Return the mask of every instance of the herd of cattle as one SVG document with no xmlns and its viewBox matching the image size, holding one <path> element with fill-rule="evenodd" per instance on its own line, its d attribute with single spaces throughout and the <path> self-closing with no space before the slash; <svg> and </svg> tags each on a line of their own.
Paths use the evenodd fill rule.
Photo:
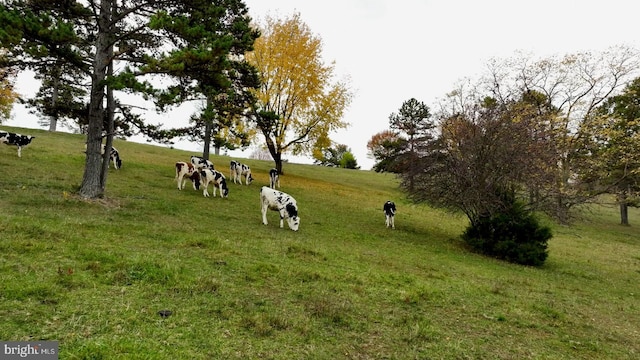
<svg viewBox="0 0 640 360">
<path fill-rule="evenodd" d="M 183 190 L 187 179 L 191 181 L 195 191 L 202 188 L 204 197 L 209 197 L 208 187 L 213 184 L 213 196 L 216 197 L 217 190 L 221 191 L 220 196 L 224 198 L 228 197 L 229 191 L 225 175 L 221 172 L 215 169 L 214 164 L 209 160 L 199 156 L 191 156 L 190 162 L 175 162 L 175 179 L 179 190 Z M 268 210 L 278 211 L 280 215 L 280 226 L 282 229 L 285 218 L 291 230 L 298 231 L 300 220 L 296 200 L 290 195 L 275 189 L 280 187 L 279 174 L 276 168 L 269 171 L 270 179 L 270 187 L 262 186 L 260 193 L 262 217 L 264 225 L 268 224 L 266 216 Z M 245 185 L 250 185 L 254 179 L 249 166 L 231 159 L 230 166 L 230 177 L 235 184 L 243 185 L 243 176 Z"/>
<path fill-rule="evenodd" d="M 197 156 L 191 156 L 190 162 L 175 162 L 175 179 L 179 190 L 183 190 L 187 179 L 191 180 L 194 190 L 203 189 L 203 196 L 209 197 L 208 186 L 213 185 L 213 197 L 215 197 L 218 189 L 222 198 L 228 197 L 229 191 L 225 176 L 219 171 L 214 168 L 214 164 L 210 160 Z M 280 228 L 282 228 L 285 218 L 290 229 L 296 232 L 299 228 L 300 219 L 296 200 L 290 195 L 275 189 L 280 187 L 280 181 L 277 169 L 271 169 L 269 173 L 270 185 L 261 187 L 260 193 L 261 209 L 263 224 L 267 225 L 267 210 L 279 211 L 280 219 Z M 232 160 L 230 164 L 230 177 L 235 184 L 243 185 L 243 176 L 245 185 L 250 185 L 254 179 L 248 165 Z M 30 144 L 35 136 L 23 135 L 4 131 L 0 131 L 0 142 L 17 147 L 18 151 L 18 157 L 21 157 L 21 149 Z M 394 220 L 397 206 L 391 201 L 386 201 L 383 206 L 386 227 L 395 228 Z M 122 167 L 122 160 L 118 150 L 112 146 L 109 160 L 117 170 Z M 103 143 L 102 148 L 102 155 L 106 151 Z"/>
</svg>

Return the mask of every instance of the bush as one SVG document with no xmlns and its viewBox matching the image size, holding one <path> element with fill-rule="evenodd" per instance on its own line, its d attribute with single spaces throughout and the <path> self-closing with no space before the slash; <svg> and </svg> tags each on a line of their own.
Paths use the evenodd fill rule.
<svg viewBox="0 0 640 360">
<path fill-rule="evenodd" d="M 548 256 L 547 247 L 547 242 L 552 236 L 550 228 L 541 226 L 531 212 L 526 210 L 514 201 L 511 206 L 503 211 L 481 219 L 467 228 L 462 236 L 464 241 L 471 246 L 474 250 L 484 254 L 515 263 L 526 265 L 538 266 L 542 265 Z"/>
</svg>

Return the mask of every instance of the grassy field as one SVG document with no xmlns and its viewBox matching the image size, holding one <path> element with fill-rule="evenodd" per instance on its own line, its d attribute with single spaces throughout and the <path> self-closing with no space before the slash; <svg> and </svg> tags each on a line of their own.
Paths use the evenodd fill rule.
<svg viewBox="0 0 640 360">
<path fill-rule="evenodd" d="M 14 147 L 0 146 L 0 340 L 58 340 L 62 359 L 640 359 L 640 211 L 631 208 L 631 227 L 621 227 L 614 207 L 597 207 L 583 213 L 582 220 L 568 227 L 551 224 L 554 236 L 549 243 L 550 256 L 542 268 L 524 267 L 469 253 L 459 238 L 467 223 L 465 218 L 406 201 L 393 175 L 286 163 L 281 188 L 297 199 L 301 218 L 300 232 L 278 228 L 278 215 L 271 211 L 267 227 L 261 224 L 258 189 L 267 184 L 270 162 L 239 158 L 252 167 L 256 180 L 250 186 L 231 184 L 229 198 L 205 198 L 189 184 L 180 192 L 174 180 L 174 162 L 189 160 L 190 152 L 115 140 L 124 162 L 122 170 L 110 170 L 105 200 L 83 201 L 74 195 L 80 184 L 84 165 L 84 138 L 78 135 L 5 127 L 1 128 L 37 136 L 19 159 Z M 381 207 L 388 198 L 397 203 L 396 230 L 385 229 Z M 227 175 L 230 157 L 212 156 L 217 168 Z M 157 313 L 169 309 L 173 315 L 163 318 Z"/>
</svg>

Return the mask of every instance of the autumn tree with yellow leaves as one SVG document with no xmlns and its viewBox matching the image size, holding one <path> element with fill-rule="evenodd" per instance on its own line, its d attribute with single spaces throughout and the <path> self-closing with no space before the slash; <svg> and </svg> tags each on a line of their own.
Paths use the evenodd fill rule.
<svg viewBox="0 0 640 360">
<path fill-rule="evenodd" d="M 247 54 L 247 60 L 259 70 L 262 83 L 255 93 L 257 102 L 254 112 L 258 132 L 264 136 L 266 144 L 279 172 L 282 173 L 282 157 L 284 153 L 321 155 L 323 150 L 331 146 L 330 132 L 349 126 L 342 118 L 353 97 L 346 81 L 335 81 L 334 64 L 325 64 L 322 59 L 322 41 L 320 37 L 312 33 L 310 29 L 301 19 L 297 12 L 290 17 L 282 19 L 267 17 L 260 30 L 263 35 L 254 42 L 254 51 Z"/>
<path fill-rule="evenodd" d="M 18 96 L 14 90 L 13 85 L 14 72 L 7 68 L 0 68 L 0 123 L 2 123 L 2 120 L 8 118 L 10 114 L 13 104 L 16 100 Z M 2 55 L 0 51 L 0 56 Z"/>
</svg>

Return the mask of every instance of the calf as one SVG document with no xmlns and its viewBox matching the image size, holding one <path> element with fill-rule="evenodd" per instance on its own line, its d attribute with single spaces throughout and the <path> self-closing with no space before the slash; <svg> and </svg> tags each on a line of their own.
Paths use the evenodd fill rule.
<svg viewBox="0 0 640 360">
<path fill-rule="evenodd" d="M 109 156 L 109 161 L 114 163 L 113 164 L 115 169 L 120 169 L 122 166 L 122 161 L 116 148 L 112 146 L 111 149 Z M 104 155 L 106 147 L 106 145 L 102 144 L 101 150 L 101 154 Z"/>
<path fill-rule="evenodd" d="M 245 182 L 248 186 L 253 180 L 250 167 L 234 160 L 230 161 L 230 167 L 231 177 L 234 183 L 242 184 L 242 176 L 245 176 Z"/>
<path fill-rule="evenodd" d="M 191 160 L 190 158 L 191 164 L 192 164 L 199 170 L 204 168 L 208 168 L 212 170 L 214 170 L 214 164 L 209 160 L 202 157 L 196 156 L 191 156 Z"/>
<path fill-rule="evenodd" d="M 8 145 L 12 145 L 17 147 L 17 151 L 18 157 L 21 157 L 21 148 L 28 146 L 35 137 L 28 135 L 23 135 L 4 131 L 0 131 L 0 142 Z"/>
<path fill-rule="evenodd" d="M 176 171 L 176 175 L 175 180 L 177 181 L 179 190 L 182 190 L 186 181 L 185 177 L 190 179 L 192 182 L 194 190 L 199 190 L 200 186 L 200 175 L 195 166 L 190 163 L 182 162 L 176 162 L 175 167 Z"/>
<path fill-rule="evenodd" d="M 277 187 L 280 188 L 279 175 L 278 170 L 274 168 L 273 168 L 269 170 L 270 183 L 270 187 L 274 189 Z"/>
<path fill-rule="evenodd" d="M 200 175 L 204 190 L 203 189 L 203 194 L 205 197 L 209 197 L 208 188 L 209 184 L 213 182 L 213 197 L 217 196 L 216 195 L 216 188 L 219 188 L 221 196 L 225 198 L 228 197 L 229 190 L 226 181 L 225 176 L 221 172 L 208 168 L 204 168 L 200 170 Z"/>
<path fill-rule="evenodd" d="M 391 201 L 386 201 L 383 206 L 383 210 L 385 214 L 386 222 L 386 228 L 390 227 L 394 229 L 395 229 L 394 220 L 395 215 L 396 211 L 396 207 L 395 203 Z"/>
<path fill-rule="evenodd" d="M 283 219 L 286 219 L 290 229 L 294 231 L 298 230 L 300 222 L 300 218 L 298 215 L 298 208 L 295 199 L 286 193 L 264 186 L 262 186 L 260 193 L 262 218 L 264 226 L 268 224 L 266 215 L 268 210 L 278 211 L 280 215 L 280 228 L 283 228 Z"/>
</svg>

